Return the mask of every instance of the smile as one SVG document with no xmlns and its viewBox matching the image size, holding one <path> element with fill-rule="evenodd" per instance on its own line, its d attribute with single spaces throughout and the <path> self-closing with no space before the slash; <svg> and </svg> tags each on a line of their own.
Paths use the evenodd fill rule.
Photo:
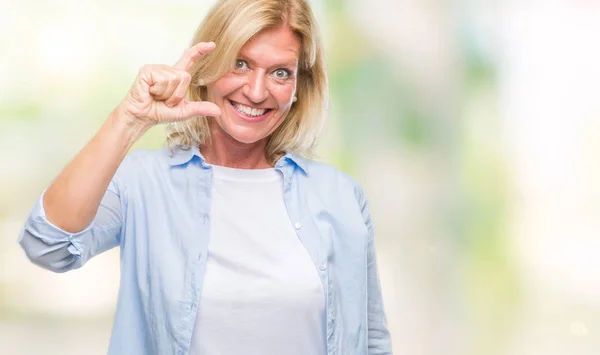
<svg viewBox="0 0 600 355">
<path fill-rule="evenodd" d="M 255 122 L 259 122 L 263 120 L 268 117 L 268 115 L 273 109 L 258 108 L 254 108 L 235 102 L 231 100 L 227 100 L 230 104 L 239 117 L 246 121 Z"/>
</svg>

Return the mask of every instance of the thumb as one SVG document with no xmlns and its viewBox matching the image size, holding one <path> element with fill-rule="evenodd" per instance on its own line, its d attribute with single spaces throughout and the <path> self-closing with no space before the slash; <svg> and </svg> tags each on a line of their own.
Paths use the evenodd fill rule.
<svg viewBox="0 0 600 355">
<path fill-rule="evenodd" d="M 217 116 L 221 115 L 221 111 L 219 107 L 215 104 L 211 102 L 205 101 L 184 101 L 181 106 L 182 114 L 182 119 L 188 119 L 193 117 L 204 116 Z"/>
</svg>

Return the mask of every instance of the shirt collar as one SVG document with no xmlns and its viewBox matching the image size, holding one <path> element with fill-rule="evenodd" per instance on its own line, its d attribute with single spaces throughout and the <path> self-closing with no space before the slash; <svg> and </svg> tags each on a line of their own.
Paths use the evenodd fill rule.
<svg viewBox="0 0 600 355">
<path fill-rule="evenodd" d="M 182 165 L 188 163 L 194 156 L 198 156 L 201 160 L 204 166 L 205 160 L 199 150 L 197 146 L 180 146 L 178 145 L 173 148 L 167 147 L 163 148 L 166 152 L 168 157 L 167 158 L 169 165 L 174 166 Z"/>
<path fill-rule="evenodd" d="M 300 168 L 304 173 L 308 175 L 308 166 L 309 160 L 301 155 L 292 152 L 288 152 L 278 160 L 275 166 L 279 168 L 283 168 L 285 164 L 291 162 Z"/>
<path fill-rule="evenodd" d="M 172 150 L 168 147 L 164 148 L 167 152 L 169 165 L 176 166 L 185 164 L 192 160 L 195 155 L 200 159 L 202 166 L 207 166 L 205 159 L 197 146 L 175 146 Z M 305 174 L 308 174 L 308 170 L 309 160 L 301 155 L 292 152 L 288 152 L 278 160 L 275 166 L 278 168 L 283 168 L 285 164 L 293 163 L 302 169 Z"/>
</svg>

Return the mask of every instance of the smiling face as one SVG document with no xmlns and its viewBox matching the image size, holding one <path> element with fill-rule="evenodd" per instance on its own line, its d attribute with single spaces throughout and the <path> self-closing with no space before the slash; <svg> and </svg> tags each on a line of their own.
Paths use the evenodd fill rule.
<svg viewBox="0 0 600 355">
<path fill-rule="evenodd" d="M 260 142 L 266 142 L 266 138 L 282 123 L 290 110 L 296 90 L 298 64 L 300 49 L 300 42 L 294 33 L 287 27 L 282 26 L 277 28 L 264 30 L 255 36 L 242 47 L 232 71 L 207 86 L 208 94 L 208 100 L 218 105 L 221 109 L 222 114 L 209 122 L 213 138 L 223 137 L 232 138 L 238 142 L 249 144 Z"/>
</svg>

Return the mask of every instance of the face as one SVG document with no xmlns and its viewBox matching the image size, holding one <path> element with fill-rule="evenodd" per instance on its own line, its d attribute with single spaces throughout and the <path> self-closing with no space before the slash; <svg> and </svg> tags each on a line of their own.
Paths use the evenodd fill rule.
<svg viewBox="0 0 600 355">
<path fill-rule="evenodd" d="M 221 109 L 222 114 L 211 122 L 213 132 L 219 130 L 214 136 L 218 136 L 223 133 L 241 143 L 253 143 L 260 142 L 271 134 L 283 121 L 291 108 L 296 90 L 297 72 L 300 49 L 300 41 L 288 27 L 280 27 L 275 29 L 264 30 L 247 42 L 241 50 L 232 71 L 211 84 L 207 85 L 208 95 L 208 100 L 218 105 Z"/>
</svg>

